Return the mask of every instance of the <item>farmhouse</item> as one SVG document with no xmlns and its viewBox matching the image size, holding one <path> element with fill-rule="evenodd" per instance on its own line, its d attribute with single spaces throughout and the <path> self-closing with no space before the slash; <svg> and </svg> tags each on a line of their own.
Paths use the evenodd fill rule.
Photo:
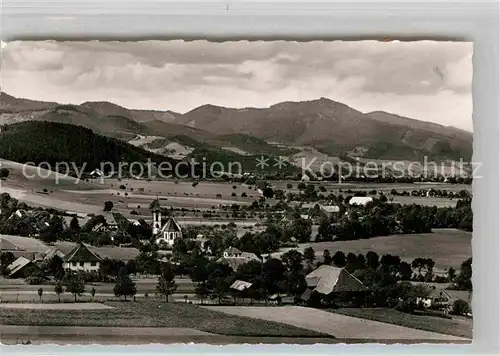
<svg viewBox="0 0 500 356">
<path fill-rule="evenodd" d="M 223 253 L 223 257 L 222 257 L 216 262 L 224 263 L 236 271 L 238 267 L 253 260 L 254 261 L 262 261 L 253 253 L 243 252 L 236 248 L 232 247 L 226 249 Z"/>
<path fill-rule="evenodd" d="M 243 252 L 234 247 L 230 247 L 223 251 L 223 257 L 226 258 L 240 257 L 242 253 Z"/>
<path fill-rule="evenodd" d="M 441 288 L 436 288 L 435 285 L 427 296 L 417 297 L 417 303 L 421 303 L 427 308 L 445 309 L 446 310 L 450 308 L 452 300 L 453 299 L 447 291 Z"/>
<path fill-rule="evenodd" d="M 97 232 L 109 232 L 114 231 L 118 229 L 118 223 L 116 219 L 115 214 L 111 213 L 109 213 L 104 216 L 105 222 L 103 223 L 97 224 L 92 230 L 92 231 Z"/>
<path fill-rule="evenodd" d="M 328 217 L 330 217 L 340 212 L 340 207 L 336 205 L 320 205 L 319 207 L 322 212 Z"/>
<path fill-rule="evenodd" d="M 323 265 L 318 268 L 306 276 L 307 289 L 301 297 L 303 300 L 308 301 L 312 298 L 316 298 L 325 301 L 331 300 L 339 293 L 364 294 L 367 290 L 363 283 L 346 270 L 343 268 L 327 265 Z"/>
<path fill-rule="evenodd" d="M 72 250 L 65 256 L 63 264 L 63 269 L 69 269 L 75 271 L 97 271 L 99 270 L 102 259 L 99 255 L 92 251 L 86 244 L 80 243 Z"/>
<path fill-rule="evenodd" d="M 20 257 L 17 259 L 8 266 L 7 266 L 9 278 L 25 278 L 31 275 L 36 271 L 40 271 L 40 269 L 35 263 L 24 257 Z"/>
<path fill-rule="evenodd" d="M 50 260 L 54 257 L 57 256 L 64 260 L 65 254 L 55 247 L 51 247 L 46 250 L 42 252 L 35 254 L 35 261 L 46 261 Z"/>
</svg>

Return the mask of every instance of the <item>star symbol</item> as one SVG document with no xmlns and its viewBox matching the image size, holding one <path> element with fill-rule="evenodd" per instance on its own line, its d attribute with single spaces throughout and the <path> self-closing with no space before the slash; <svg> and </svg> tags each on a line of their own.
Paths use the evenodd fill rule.
<svg viewBox="0 0 500 356">
<path fill-rule="evenodd" d="M 286 166 L 288 162 L 286 157 L 282 156 L 278 156 L 280 157 L 274 159 L 276 163 L 275 162 L 274 166 L 279 168 L 280 169 L 281 169 Z"/>
<path fill-rule="evenodd" d="M 270 159 L 264 156 L 260 156 L 262 157 L 256 159 L 257 161 L 257 167 L 261 169 L 264 169 L 269 166 L 269 163 L 267 161 Z"/>
</svg>

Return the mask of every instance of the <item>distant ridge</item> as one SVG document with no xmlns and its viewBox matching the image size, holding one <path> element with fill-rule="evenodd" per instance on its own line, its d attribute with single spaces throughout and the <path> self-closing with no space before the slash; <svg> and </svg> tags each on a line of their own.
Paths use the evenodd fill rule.
<svg viewBox="0 0 500 356">
<path fill-rule="evenodd" d="M 424 156 L 436 160 L 470 160 L 472 153 L 472 133 L 456 128 L 418 120 L 381 111 L 364 113 L 342 103 L 326 98 L 299 102 L 289 101 L 278 103 L 266 108 L 228 108 L 209 104 L 198 107 L 184 114 L 168 111 L 128 109 L 106 101 L 69 105 L 18 98 L 2 93 L 0 108 L 0 124 L 8 124 L 30 120 L 68 123 L 87 127 L 102 134 L 128 140 L 140 135 L 160 136 L 170 139 L 181 136 L 190 138 L 201 143 L 207 143 L 221 147 L 238 145 L 238 133 L 242 141 L 240 148 L 266 149 L 262 142 L 279 142 L 292 147 L 309 146 L 331 155 L 357 155 L 367 158 L 417 160 Z"/>
</svg>

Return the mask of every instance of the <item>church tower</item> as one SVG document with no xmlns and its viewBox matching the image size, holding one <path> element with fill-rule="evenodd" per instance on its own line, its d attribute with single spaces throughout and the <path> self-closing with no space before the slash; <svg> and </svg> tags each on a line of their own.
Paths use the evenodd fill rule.
<svg viewBox="0 0 500 356">
<path fill-rule="evenodd" d="M 161 228 L 161 209 L 158 198 L 156 200 L 152 202 L 151 206 L 151 210 L 153 219 L 152 230 L 153 236 L 156 236 L 159 232 Z"/>
</svg>

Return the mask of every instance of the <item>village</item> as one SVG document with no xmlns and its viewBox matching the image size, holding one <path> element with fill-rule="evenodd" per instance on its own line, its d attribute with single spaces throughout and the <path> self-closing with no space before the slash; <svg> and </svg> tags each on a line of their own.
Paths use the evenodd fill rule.
<svg viewBox="0 0 500 356">
<path fill-rule="evenodd" d="M 2 88 L 0 104 L 0 342 L 7 344 L 159 344 L 178 343 L 239 344 L 472 343 L 474 309 L 485 294 L 472 294 L 472 235 L 477 226 L 472 207 L 481 196 L 471 189 L 481 176 L 481 162 L 474 162 L 472 123 L 472 43 L 453 41 L 187 41 L 20 41 L 2 42 Z"/>
<path fill-rule="evenodd" d="M 393 323 L 391 316 L 364 315 L 366 311 L 391 310 L 397 313 L 449 320 L 471 317 L 471 258 L 448 265 L 424 255 L 412 258 L 381 248 L 332 249 L 336 244 L 368 241 L 387 238 L 397 239 L 461 235 L 458 231 L 468 228 L 466 224 L 471 196 L 467 190 L 443 190 L 431 188 L 408 191 L 385 187 L 380 190 L 362 188 L 328 192 L 320 185 L 309 182 L 288 182 L 284 187 L 297 186 L 298 191 L 287 193 L 269 183 L 253 192 L 258 196 L 251 205 L 219 205 L 219 212 L 230 211 L 226 223 L 217 224 L 217 218 L 188 219 L 185 214 L 196 214 L 196 209 L 182 209 L 168 205 L 168 199 L 151 196 L 147 209 L 149 217 L 141 209 L 141 215 L 118 212 L 111 200 L 105 200 L 100 214 L 73 214 L 55 209 L 32 208 L 5 193 L 1 194 L 0 242 L 2 269 L 0 288 L 1 308 L 9 308 L 30 303 L 49 305 L 55 303 L 88 305 L 124 301 L 135 303 L 168 302 L 204 306 L 227 313 L 239 313 L 250 307 L 273 308 L 298 306 Z M 393 199 L 399 196 L 430 197 L 435 200 L 456 199 L 454 208 L 395 204 Z M 11 322 L 5 314 L 4 323 L 17 322 L 14 314 Z M 462 331 L 456 336 L 466 337 L 467 332 Z"/>
</svg>

